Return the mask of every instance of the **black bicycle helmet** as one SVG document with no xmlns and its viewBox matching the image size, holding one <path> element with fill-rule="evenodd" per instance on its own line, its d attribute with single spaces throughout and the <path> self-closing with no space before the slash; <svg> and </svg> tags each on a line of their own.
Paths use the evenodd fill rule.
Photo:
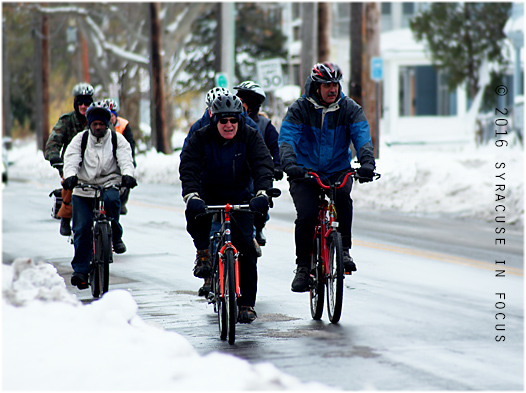
<svg viewBox="0 0 526 393">
<path fill-rule="evenodd" d="M 226 93 L 216 97 L 213 101 L 210 108 L 213 115 L 217 117 L 229 117 L 227 116 L 237 117 L 241 114 L 243 110 L 243 106 L 241 100 L 236 96 L 230 93 Z"/>
<path fill-rule="evenodd" d="M 265 101 L 266 95 L 264 91 L 259 84 L 253 81 L 248 80 L 241 83 L 233 88 L 233 89 L 237 90 L 237 96 L 241 98 L 251 107 L 252 107 L 251 103 L 256 104 L 259 106 Z"/>
<path fill-rule="evenodd" d="M 111 118 L 111 113 L 105 101 L 100 101 L 98 102 L 94 102 L 90 105 L 86 111 L 86 117 L 88 122 L 88 126 L 95 120 L 103 121 L 107 126 Z"/>
<path fill-rule="evenodd" d="M 330 83 L 339 83 L 341 80 L 343 75 L 341 70 L 339 66 L 333 63 L 327 62 L 323 63 L 317 63 L 313 68 L 311 72 L 311 77 L 313 81 L 321 84 Z"/>
</svg>

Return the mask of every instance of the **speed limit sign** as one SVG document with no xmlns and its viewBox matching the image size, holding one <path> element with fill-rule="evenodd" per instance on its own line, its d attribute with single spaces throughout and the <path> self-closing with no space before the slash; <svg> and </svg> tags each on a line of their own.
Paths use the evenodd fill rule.
<svg viewBox="0 0 526 393">
<path fill-rule="evenodd" d="M 275 58 L 277 59 L 272 59 L 260 61 L 256 62 L 259 83 L 264 91 L 273 91 L 282 87 L 283 87 L 283 77 L 282 72 L 281 59 Z"/>
</svg>

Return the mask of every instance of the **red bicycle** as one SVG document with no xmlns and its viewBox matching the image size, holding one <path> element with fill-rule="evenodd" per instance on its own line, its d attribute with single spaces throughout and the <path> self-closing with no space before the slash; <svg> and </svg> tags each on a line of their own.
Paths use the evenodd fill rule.
<svg viewBox="0 0 526 393">
<path fill-rule="evenodd" d="M 318 320 L 322 318 L 325 289 L 327 294 L 327 307 L 330 323 L 337 323 L 341 316 L 343 301 L 343 284 L 344 278 L 342 238 L 338 230 L 338 224 L 335 203 L 335 191 L 344 187 L 351 175 L 356 179 L 360 178 L 355 169 L 352 169 L 344 175 L 343 180 L 333 183 L 325 184 L 317 173 L 308 170 L 307 176 L 316 180 L 321 189 L 319 203 L 319 215 L 315 230 L 311 260 L 310 310 L 312 318 Z M 375 179 L 379 178 L 381 174 L 375 174 Z"/>
</svg>

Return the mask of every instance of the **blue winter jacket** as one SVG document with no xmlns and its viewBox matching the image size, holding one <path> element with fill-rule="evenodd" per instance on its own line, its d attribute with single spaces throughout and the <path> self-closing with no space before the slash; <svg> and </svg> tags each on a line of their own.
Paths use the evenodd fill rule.
<svg viewBox="0 0 526 393">
<path fill-rule="evenodd" d="M 315 171 L 325 176 L 349 170 L 352 162 L 351 142 L 354 145 L 360 164 L 370 163 L 375 166 L 374 154 L 369 126 L 362 109 L 356 102 L 342 93 L 340 87 L 340 98 L 328 107 L 321 105 L 311 80 L 310 76 L 305 83 L 305 94 L 297 100 L 290 106 L 282 123 L 278 140 L 282 167 L 286 173 L 290 166 L 298 165 Z"/>
</svg>

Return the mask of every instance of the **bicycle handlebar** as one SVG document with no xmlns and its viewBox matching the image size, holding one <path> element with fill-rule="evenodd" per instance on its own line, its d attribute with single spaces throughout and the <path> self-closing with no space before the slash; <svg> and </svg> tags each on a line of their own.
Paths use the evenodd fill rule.
<svg viewBox="0 0 526 393">
<path fill-rule="evenodd" d="M 75 186 L 75 188 L 80 188 L 84 190 L 88 189 L 92 189 L 98 191 L 103 190 L 107 190 L 113 188 L 119 189 L 123 186 L 120 184 L 116 184 L 104 187 L 105 186 L 99 185 L 94 185 L 86 183 L 80 183 Z"/>
<path fill-rule="evenodd" d="M 339 182 L 339 181 L 334 184 L 336 189 L 340 189 L 340 188 L 344 187 L 347 181 L 350 176 L 357 180 L 362 179 L 366 179 L 358 175 L 357 170 L 353 168 L 345 174 L 343 181 Z M 317 180 L 318 185 L 324 189 L 330 189 L 331 186 L 324 183 L 323 182 L 320 177 L 317 173 L 311 170 L 307 170 L 306 178 L 307 177 L 313 178 Z M 373 178 L 375 180 L 379 179 L 382 175 L 378 173 L 374 173 Z"/>
</svg>

